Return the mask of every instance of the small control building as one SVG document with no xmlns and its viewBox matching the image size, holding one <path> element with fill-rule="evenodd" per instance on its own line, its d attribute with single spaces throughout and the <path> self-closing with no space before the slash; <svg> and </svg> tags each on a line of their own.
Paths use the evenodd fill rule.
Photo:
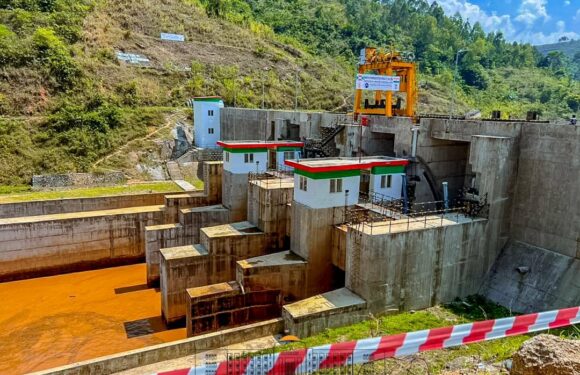
<svg viewBox="0 0 580 375">
<path fill-rule="evenodd" d="M 285 160 L 286 165 L 294 168 L 295 181 L 294 200 L 311 208 L 326 208 L 350 206 L 358 204 L 361 187 L 361 173 L 370 173 L 369 193 L 377 193 L 387 198 L 398 199 L 402 198 L 405 170 L 408 160 L 388 157 L 370 157 L 368 158 L 333 158 L 294 160 Z"/>
<path fill-rule="evenodd" d="M 220 122 L 220 114 L 221 110 L 224 106 L 223 100 L 219 97 L 197 97 L 193 99 L 194 121 L 194 136 L 195 146 L 199 148 L 212 148 L 217 147 L 217 142 L 221 139 Z"/>
<path fill-rule="evenodd" d="M 285 161 L 290 159 L 299 159 L 305 143 L 294 141 L 217 141 L 218 145 L 223 148 L 223 180 L 222 189 L 223 205 L 231 211 L 231 220 L 236 221 L 247 220 L 247 205 L 248 173 L 264 173 L 269 170 L 277 170 L 284 169 Z"/>
</svg>

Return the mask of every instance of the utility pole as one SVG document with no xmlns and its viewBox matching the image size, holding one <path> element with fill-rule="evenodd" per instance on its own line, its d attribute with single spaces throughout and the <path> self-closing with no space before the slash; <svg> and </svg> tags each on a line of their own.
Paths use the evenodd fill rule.
<svg viewBox="0 0 580 375">
<path fill-rule="evenodd" d="M 295 73 L 295 101 L 294 110 L 297 111 L 298 107 L 298 93 L 299 79 L 298 75 L 299 71 L 298 68 Z"/>
<path fill-rule="evenodd" d="M 455 64 L 453 76 L 452 93 L 452 98 L 449 119 L 452 119 L 453 116 L 455 111 L 455 95 L 456 77 L 458 69 L 458 65 L 459 55 L 464 52 L 468 52 L 468 49 L 461 49 L 457 51 L 455 59 Z"/>
<path fill-rule="evenodd" d="M 269 70 L 268 67 L 265 67 L 262 71 L 262 75 L 261 73 L 262 79 L 262 103 L 261 108 L 264 109 L 265 107 L 265 87 L 264 76 L 264 72 L 266 72 Z"/>
</svg>

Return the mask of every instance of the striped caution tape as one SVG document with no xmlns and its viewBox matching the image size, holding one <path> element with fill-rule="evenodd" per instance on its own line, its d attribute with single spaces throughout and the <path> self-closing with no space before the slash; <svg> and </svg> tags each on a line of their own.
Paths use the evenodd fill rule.
<svg viewBox="0 0 580 375">
<path fill-rule="evenodd" d="M 392 357 L 397 357 L 484 341 L 558 328 L 580 323 L 580 307 L 571 308 L 478 322 L 401 334 L 338 343 L 310 348 L 251 357 L 233 359 L 216 364 L 208 364 L 204 366 L 159 373 L 158 375 L 268 375 L 301 374 L 348 365 L 361 364 Z"/>
</svg>

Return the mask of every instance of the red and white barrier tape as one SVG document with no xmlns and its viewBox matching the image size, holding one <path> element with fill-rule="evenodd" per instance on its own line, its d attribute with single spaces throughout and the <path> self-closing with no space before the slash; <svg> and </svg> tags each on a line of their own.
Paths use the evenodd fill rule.
<svg viewBox="0 0 580 375">
<path fill-rule="evenodd" d="M 580 323 L 580 306 L 559 310 L 477 322 L 447 327 L 381 337 L 363 339 L 356 341 L 344 342 L 298 350 L 230 360 L 217 364 L 209 364 L 204 366 L 159 373 L 158 375 L 273 375 L 310 373 L 319 370 L 348 365 L 366 363 L 386 358 L 404 356 L 426 351 L 435 350 L 501 338 L 568 326 Z"/>
</svg>

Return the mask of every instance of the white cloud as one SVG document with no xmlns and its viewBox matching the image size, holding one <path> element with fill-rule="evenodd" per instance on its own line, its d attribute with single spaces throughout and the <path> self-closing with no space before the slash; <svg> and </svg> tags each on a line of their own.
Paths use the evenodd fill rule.
<svg viewBox="0 0 580 375">
<path fill-rule="evenodd" d="M 490 14 L 486 12 L 477 5 L 465 0 L 437 0 L 437 2 L 442 8 L 446 14 L 452 16 L 458 12 L 464 20 L 468 20 L 472 24 L 478 21 L 486 32 L 497 31 L 501 31 L 507 40 L 529 43 L 536 45 L 552 43 L 557 42 L 559 38 L 565 36 L 571 39 L 580 39 L 580 35 L 575 32 L 569 32 L 565 31 L 566 25 L 564 21 L 560 21 L 556 22 L 556 30 L 550 33 L 546 33 L 532 30 L 531 25 L 526 22 L 524 27 L 520 26 L 516 28 L 511 16 L 508 14 L 499 15 L 494 12 Z M 518 16 L 514 19 L 519 19 L 531 20 L 531 16 L 519 17 L 523 14 L 522 10 L 530 10 L 534 7 L 534 22 L 540 18 L 546 21 L 550 18 L 545 8 L 546 0 L 523 0 Z M 577 22 L 580 22 L 580 8 L 573 19 Z"/>
<path fill-rule="evenodd" d="M 580 35 L 574 32 L 564 32 L 558 31 L 547 34 L 540 32 L 532 32 L 527 30 L 515 36 L 514 40 L 518 41 L 532 43 L 530 44 L 537 45 L 555 43 L 562 37 L 567 37 L 570 39 L 579 39 Z"/>
<path fill-rule="evenodd" d="M 539 19 L 546 21 L 550 18 L 547 12 L 546 6 L 547 0 L 523 0 L 520 6 L 518 16 L 514 19 L 525 24 L 529 27 L 533 24 Z"/>
<path fill-rule="evenodd" d="M 571 5 L 569 4 L 571 3 L 570 0 L 565 0 L 564 3 L 565 6 Z"/>
<path fill-rule="evenodd" d="M 501 30 L 506 38 L 515 35 L 515 29 L 512 24 L 510 15 L 497 15 L 496 13 L 488 14 L 477 5 L 463 0 L 439 0 L 438 3 L 447 15 L 454 15 L 455 13 L 459 13 L 463 19 L 469 20 L 472 24 L 479 22 L 484 30 L 488 32 Z"/>
</svg>

